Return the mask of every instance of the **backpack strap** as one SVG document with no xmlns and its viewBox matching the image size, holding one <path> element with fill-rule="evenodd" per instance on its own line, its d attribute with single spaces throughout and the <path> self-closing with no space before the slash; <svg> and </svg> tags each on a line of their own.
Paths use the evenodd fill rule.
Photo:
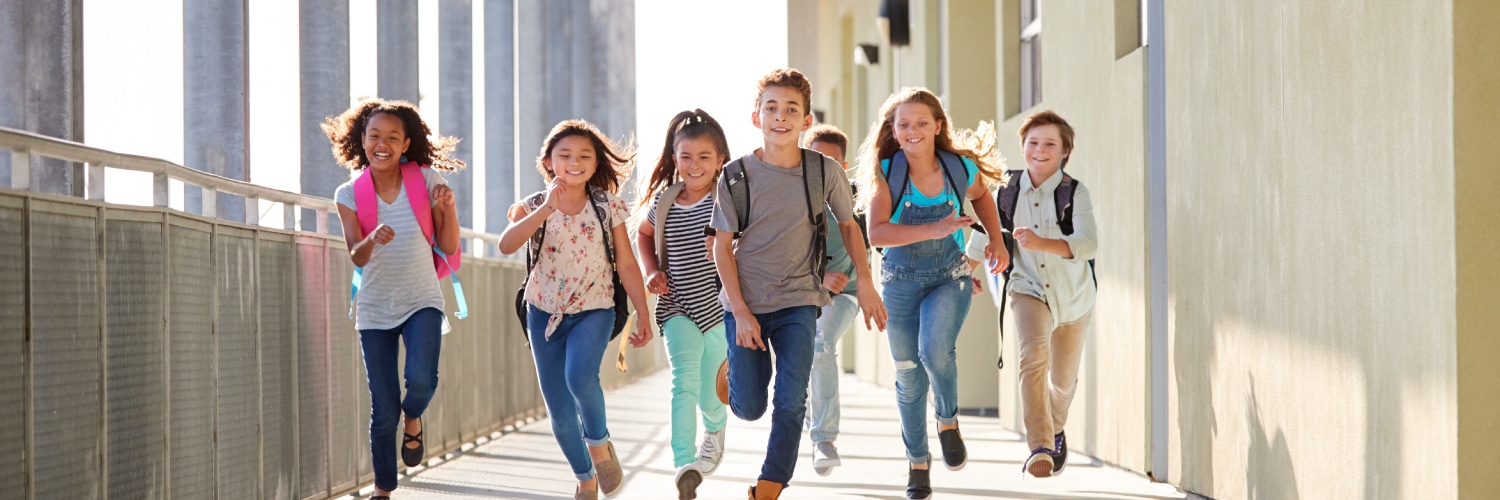
<svg viewBox="0 0 1500 500">
<path fill-rule="evenodd" d="M 814 151 L 801 149 L 801 158 L 805 198 L 810 222 L 814 228 L 812 247 L 812 265 L 815 278 L 821 283 L 823 279 L 827 263 L 827 192 L 825 182 L 825 165 L 822 155 Z M 818 202 L 814 204 L 814 193 L 816 193 Z M 809 163 L 809 155 L 815 160 Z"/>
<path fill-rule="evenodd" d="M 664 247 L 665 239 L 664 231 L 667 216 L 678 195 L 685 190 L 686 184 L 679 181 L 668 186 L 659 196 L 654 207 L 655 233 L 654 239 L 658 265 L 659 270 L 666 271 L 668 264 L 668 253 Z M 715 190 L 711 189 L 708 196 L 712 197 Z"/>
<path fill-rule="evenodd" d="M 435 241 L 435 227 L 432 217 L 429 187 L 422 169 L 430 166 L 421 166 L 414 162 L 408 162 L 401 165 L 401 171 L 404 189 L 410 206 L 422 232 L 433 252 L 433 260 L 437 278 L 451 277 L 458 309 L 456 316 L 460 319 L 466 318 L 468 314 L 467 303 L 457 271 L 461 266 L 462 245 L 451 255 L 446 254 Z"/>
<path fill-rule="evenodd" d="M 736 212 L 737 224 L 737 230 L 734 234 L 734 238 L 739 239 L 749 222 L 750 200 L 747 172 L 742 159 L 737 159 L 725 166 L 724 173 L 724 182 Z"/>
<path fill-rule="evenodd" d="M 528 241 L 528 247 L 526 263 L 527 275 L 527 279 L 539 258 L 545 234 L 546 223 L 545 218 L 543 223 L 533 234 Z M 527 209 L 528 213 L 533 212 L 540 208 L 545 203 L 545 191 L 541 191 L 533 194 L 523 200 L 523 206 Z"/>
<path fill-rule="evenodd" d="M 607 192 L 601 189 L 590 189 L 590 202 L 601 228 L 602 239 L 607 260 L 612 271 L 616 270 L 612 231 L 613 227 L 612 220 L 609 214 L 609 198 Z"/>
<path fill-rule="evenodd" d="M 997 206 L 1003 231 L 1000 236 L 1009 256 L 1009 263 L 1002 273 L 1003 283 L 998 292 L 1001 298 L 998 323 L 1002 341 L 1001 346 L 1003 350 L 1003 334 L 1005 326 L 1004 320 L 1009 281 L 1014 268 L 1015 258 L 1017 247 L 1013 236 L 1014 226 L 1014 217 L 1018 200 L 1023 170 L 1011 170 L 1006 172 L 1006 180 L 996 195 Z M 1003 369 L 1003 351 L 997 358 L 997 369 Z"/>
<path fill-rule="evenodd" d="M 1073 221 L 1073 201 L 1076 190 L 1080 184 L 1075 178 L 1063 173 L 1062 181 L 1054 192 L 1054 199 L 1059 228 L 1064 235 L 1073 235 L 1075 227 Z M 1088 262 L 1094 283 L 1097 291 L 1097 279 L 1095 271 L 1095 260 L 1091 258 Z"/>
<path fill-rule="evenodd" d="M 903 151 L 898 150 L 890 159 L 885 174 L 885 178 L 890 192 L 892 217 L 894 217 L 909 184 L 909 164 Z"/>
</svg>

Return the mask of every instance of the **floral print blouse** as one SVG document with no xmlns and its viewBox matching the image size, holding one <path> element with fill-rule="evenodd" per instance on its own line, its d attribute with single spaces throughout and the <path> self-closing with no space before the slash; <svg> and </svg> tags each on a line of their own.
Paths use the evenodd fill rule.
<svg viewBox="0 0 1500 500">
<path fill-rule="evenodd" d="M 528 303 L 549 314 L 544 338 L 550 338 L 564 315 L 596 309 L 610 309 L 614 308 L 613 268 L 606 258 L 602 230 L 592 200 L 576 215 L 566 215 L 560 210 L 552 212 L 547 218 L 541 252 L 526 283 L 525 298 Z M 608 207 L 606 214 L 612 227 L 622 226 L 630 215 L 625 202 L 613 194 L 606 193 Z M 629 241 L 614 241 L 616 248 Z"/>
</svg>

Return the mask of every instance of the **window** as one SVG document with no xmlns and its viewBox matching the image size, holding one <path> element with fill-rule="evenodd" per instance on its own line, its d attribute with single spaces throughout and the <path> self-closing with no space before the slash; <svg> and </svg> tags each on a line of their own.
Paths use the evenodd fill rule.
<svg viewBox="0 0 1500 500">
<path fill-rule="evenodd" d="M 1022 110 L 1029 109 L 1042 102 L 1041 57 L 1041 22 L 1039 10 L 1039 0 L 1020 0 L 1021 39 L 1020 46 L 1020 88 L 1021 92 L 1020 105 Z"/>
</svg>

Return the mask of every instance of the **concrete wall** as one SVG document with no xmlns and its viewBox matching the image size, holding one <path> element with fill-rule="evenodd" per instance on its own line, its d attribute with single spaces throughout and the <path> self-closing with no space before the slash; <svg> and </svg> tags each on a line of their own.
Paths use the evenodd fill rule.
<svg viewBox="0 0 1500 500">
<path fill-rule="evenodd" d="M 1168 3 L 1164 25 L 1168 214 L 1168 266 L 1167 449 L 1168 467 L 1155 475 L 1214 498 L 1484 497 L 1496 490 L 1497 390 L 1496 293 L 1500 174 L 1494 168 L 1500 63 L 1493 57 L 1500 7 L 1476 0 L 1413 4 L 1341 1 Z M 1069 171 L 1090 187 L 1100 228 L 1099 301 L 1068 429 L 1075 448 L 1131 470 L 1151 472 L 1146 144 L 1146 52 L 1139 45 L 1139 1 L 1051 0 L 1043 4 L 1043 104 L 1067 117 L 1079 134 Z M 879 43 L 875 2 L 819 1 L 817 39 L 817 97 L 830 120 L 858 139 L 894 85 L 925 85 L 946 95 L 957 124 L 996 116 L 1002 153 L 1021 169 L 1017 128 L 1031 109 L 1019 109 L 1018 0 L 937 2 L 937 19 L 925 2 L 913 2 L 913 46 L 866 68 L 852 64 L 855 43 Z M 862 378 L 889 385 L 891 374 L 883 336 L 859 332 L 849 362 Z M 1013 428 L 1021 428 L 1015 385 L 1013 334 L 1001 342 L 1012 366 L 997 376 L 1000 417 Z M 985 80 L 950 54 L 994 52 L 989 97 L 973 96 L 968 84 Z M 993 328 L 992 310 L 977 302 L 965 330 Z M 991 7 L 993 25 L 973 19 Z M 924 32 L 936 25 L 947 39 Z"/>
<path fill-rule="evenodd" d="M 1500 365 L 1493 357 L 1500 352 L 1500 338 L 1494 334 L 1500 321 L 1500 285 L 1500 262 L 1493 257 L 1500 246 L 1500 196 L 1500 169 L 1495 168 L 1495 158 L 1500 157 L 1500 142 L 1494 141 L 1496 125 L 1500 120 L 1500 59 L 1494 56 L 1500 44 L 1500 3 L 1478 0 L 1455 0 L 1453 7 L 1453 123 L 1455 219 L 1457 303 L 1457 384 L 1458 402 L 1457 429 L 1458 491 L 1463 498 L 1485 498 L 1500 490 L 1500 476 L 1493 472 L 1500 468 L 1500 417 L 1500 384 Z"/>
<path fill-rule="evenodd" d="M 1450 498 L 1456 495 L 1455 423 L 1454 80 L 1450 2 L 1248 1 L 1169 4 L 1165 10 L 1171 367 L 1170 478 L 1191 490 L 1219 498 Z"/>
</svg>

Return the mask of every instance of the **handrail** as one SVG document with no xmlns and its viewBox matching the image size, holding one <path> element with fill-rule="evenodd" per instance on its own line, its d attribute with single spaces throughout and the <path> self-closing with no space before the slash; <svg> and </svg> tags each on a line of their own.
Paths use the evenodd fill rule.
<svg viewBox="0 0 1500 500">
<path fill-rule="evenodd" d="M 295 209 L 304 208 L 317 210 L 316 233 L 328 234 L 327 213 L 337 210 L 336 203 L 330 199 L 275 189 L 196 170 L 159 158 L 113 152 L 62 139 L 0 126 L 0 148 L 10 149 L 12 153 L 11 188 L 30 189 L 31 155 L 88 164 L 87 200 L 104 201 L 104 167 L 153 174 L 153 206 L 168 207 L 168 179 L 175 179 L 204 189 L 204 215 L 217 218 L 215 198 L 221 192 L 246 198 L 245 224 L 259 224 L 259 200 L 281 203 L 286 207 L 283 229 L 296 231 Z M 498 244 L 501 236 L 461 227 L 460 237 Z"/>
</svg>

